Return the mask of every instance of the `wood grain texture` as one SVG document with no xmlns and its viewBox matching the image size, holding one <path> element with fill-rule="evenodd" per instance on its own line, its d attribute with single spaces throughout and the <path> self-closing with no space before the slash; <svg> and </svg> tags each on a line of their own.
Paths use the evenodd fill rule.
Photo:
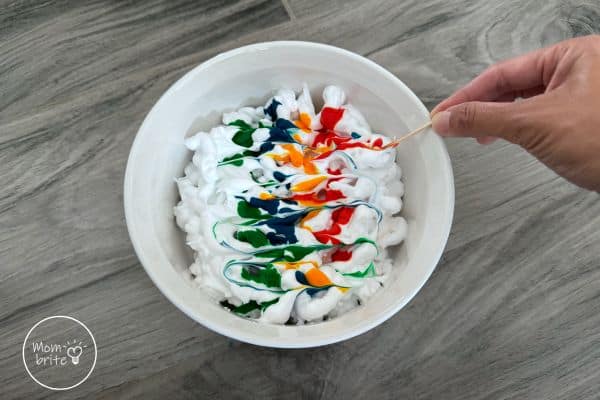
<svg viewBox="0 0 600 400">
<path fill-rule="evenodd" d="M 467 140 L 447 140 L 456 176 L 456 209 L 453 229 L 444 257 L 427 285 L 407 307 L 381 326 L 357 338 L 324 348 L 299 351 L 265 349 L 228 340 L 194 323 L 169 303 L 147 278 L 130 245 L 122 211 L 122 183 L 127 154 L 140 122 L 161 93 L 186 71 L 216 53 L 251 42 L 279 39 L 298 39 L 331 43 L 369 56 L 404 80 L 430 107 L 495 61 L 566 38 L 600 31 L 600 5 L 595 1 L 499 1 L 379 0 L 318 2 L 313 0 L 197 1 L 0 1 L 0 359 L 0 398 L 160 398 L 293 399 L 297 398 L 516 399 L 597 399 L 600 385 L 600 198 L 561 180 L 517 147 L 500 142 L 485 148 Z M 99 348 L 98 365 L 89 380 L 74 390 L 56 394 L 37 386 L 26 374 L 19 356 L 26 331 L 43 317 L 62 313 L 82 319 L 95 334 Z"/>
</svg>

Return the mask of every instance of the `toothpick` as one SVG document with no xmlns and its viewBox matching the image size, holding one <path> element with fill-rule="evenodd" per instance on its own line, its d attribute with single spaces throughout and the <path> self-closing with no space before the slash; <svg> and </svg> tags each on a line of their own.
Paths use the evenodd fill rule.
<svg viewBox="0 0 600 400">
<path fill-rule="evenodd" d="M 422 126 L 412 131 L 398 139 L 394 139 L 393 141 L 394 145 L 396 145 L 405 140 L 423 131 L 432 126 L 432 122 L 430 121 L 428 122 Z"/>
</svg>

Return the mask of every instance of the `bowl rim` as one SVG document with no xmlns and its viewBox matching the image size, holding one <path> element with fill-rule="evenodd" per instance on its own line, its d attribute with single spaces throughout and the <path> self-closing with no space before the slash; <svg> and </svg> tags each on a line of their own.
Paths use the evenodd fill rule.
<svg viewBox="0 0 600 400">
<path fill-rule="evenodd" d="M 159 98 L 146 115 L 136 134 L 129 151 L 123 184 L 123 200 L 125 219 L 129 237 L 137 257 L 153 283 L 168 300 L 191 319 L 209 329 L 224 336 L 254 345 L 276 348 L 307 348 L 323 346 L 347 340 L 367 332 L 394 316 L 412 300 L 430 278 L 437 266 L 447 244 L 454 216 L 455 198 L 454 176 L 451 161 L 444 141 L 436 134 L 432 138 L 439 146 L 444 175 L 443 179 L 448 185 L 448 194 L 445 207 L 448 211 L 446 221 L 444 221 L 439 244 L 433 250 L 428 273 L 424 274 L 421 283 L 417 285 L 399 302 L 379 314 L 368 323 L 356 328 L 309 343 L 297 343 L 292 339 L 278 342 L 268 338 L 258 337 L 225 328 L 210 320 L 199 317 L 191 308 L 181 302 L 168 286 L 162 282 L 154 271 L 147 267 L 148 263 L 139 240 L 134 234 L 132 200 L 133 174 L 132 167 L 141 137 L 141 133 L 145 130 L 151 116 L 160 105 L 164 101 L 196 75 L 212 65 L 232 57 L 248 52 L 262 51 L 279 46 L 302 48 L 316 48 L 350 58 L 387 77 L 415 104 L 423 116 L 429 116 L 428 110 L 414 92 L 396 76 L 377 63 L 363 56 L 348 50 L 324 43 L 290 40 L 260 42 L 242 46 L 218 54 L 192 68 L 170 86 Z"/>
</svg>

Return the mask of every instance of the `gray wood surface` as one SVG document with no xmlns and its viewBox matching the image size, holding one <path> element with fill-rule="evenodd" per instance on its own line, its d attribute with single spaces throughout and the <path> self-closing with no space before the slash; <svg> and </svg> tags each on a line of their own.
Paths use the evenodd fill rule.
<svg viewBox="0 0 600 400">
<path fill-rule="evenodd" d="M 300 39 L 334 44 L 370 57 L 403 79 L 430 108 L 493 62 L 569 37 L 600 31 L 600 4 L 595 0 L 483 1 L 395 0 L 115 1 L 0 1 L 0 398 L 114 398 L 407 399 L 598 399 L 600 386 L 600 197 L 563 181 L 516 147 L 500 142 L 486 148 L 468 140 L 447 140 L 456 173 L 456 218 L 444 257 L 427 285 L 405 309 L 373 331 L 343 343 L 306 351 L 265 349 L 228 340 L 196 324 L 170 304 L 152 284 L 134 254 L 126 231 L 122 203 L 122 186 L 127 154 L 142 119 L 164 90 L 190 68 L 219 52 L 252 42 L 279 39 Z M 37 386 L 25 372 L 21 359 L 21 341 L 36 321 L 53 314 L 67 314 L 83 320 L 95 334 L 99 349 L 97 368 L 86 383 L 71 391 L 56 393 Z"/>
</svg>

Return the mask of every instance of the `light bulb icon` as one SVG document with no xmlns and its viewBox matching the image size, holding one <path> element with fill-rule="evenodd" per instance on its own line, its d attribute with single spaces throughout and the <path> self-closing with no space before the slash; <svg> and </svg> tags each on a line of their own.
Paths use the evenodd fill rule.
<svg viewBox="0 0 600 400">
<path fill-rule="evenodd" d="M 79 362 L 79 358 L 82 353 L 82 349 L 83 350 L 81 346 L 77 345 L 78 346 L 73 346 L 68 348 L 67 351 L 67 356 L 71 357 L 71 360 L 74 365 L 77 365 Z"/>
</svg>

